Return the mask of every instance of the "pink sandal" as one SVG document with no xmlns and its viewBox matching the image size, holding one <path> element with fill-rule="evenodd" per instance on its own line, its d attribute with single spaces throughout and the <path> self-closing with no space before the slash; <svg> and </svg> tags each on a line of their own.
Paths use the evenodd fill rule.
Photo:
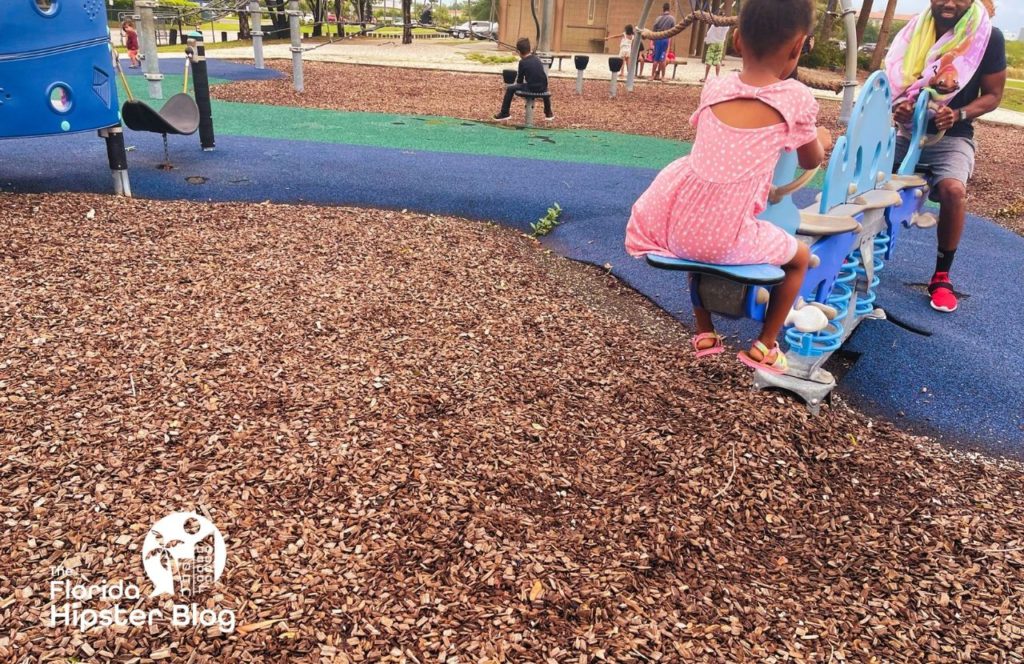
<svg viewBox="0 0 1024 664">
<path fill-rule="evenodd" d="M 697 358 L 702 358 L 708 356 L 719 354 L 725 350 L 723 343 L 723 337 L 714 332 L 699 333 L 690 340 L 692 344 Z M 704 348 L 699 347 L 701 342 L 712 338 L 715 342 L 712 346 Z"/>
<path fill-rule="evenodd" d="M 776 343 L 772 349 L 768 349 L 761 341 L 755 341 L 753 347 L 762 354 L 762 359 L 759 361 L 752 358 L 747 351 L 740 351 L 737 356 L 740 361 L 747 366 L 756 370 L 761 370 L 774 375 L 781 375 L 786 373 L 788 369 L 788 363 L 785 355 Z"/>
</svg>

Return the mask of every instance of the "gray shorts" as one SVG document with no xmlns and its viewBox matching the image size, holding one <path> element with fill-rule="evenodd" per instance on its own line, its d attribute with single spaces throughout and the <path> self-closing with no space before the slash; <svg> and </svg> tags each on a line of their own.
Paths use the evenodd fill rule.
<svg viewBox="0 0 1024 664">
<path fill-rule="evenodd" d="M 975 163 L 976 144 L 973 140 L 965 137 L 946 136 L 934 144 L 923 149 L 919 163 L 930 165 L 932 171 L 927 177 L 933 193 L 938 182 L 947 179 L 957 180 L 966 185 L 973 172 Z M 909 137 L 898 135 L 896 141 L 896 168 L 901 163 L 909 146 Z"/>
</svg>

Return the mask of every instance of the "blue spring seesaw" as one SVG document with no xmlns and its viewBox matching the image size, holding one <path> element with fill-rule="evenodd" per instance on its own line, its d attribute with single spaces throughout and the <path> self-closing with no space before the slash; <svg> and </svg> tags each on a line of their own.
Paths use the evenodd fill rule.
<svg viewBox="0 0 1024 664">
<path fill-rule="evenodd" d="M 811 306 L 823 312 L 828 322 L 824 328 L 806 332 L 789 325 L 784 330 L 789 371 L 780 377 L 760 370 L 755 373 L 755 387 L 782 389 L 800 396 L 815 414 L 837 384 L 833 375 L 822 367 L 865 318 L 884 319 L 886 314 L 876 303 L 880 273 L 891 256 L 902 230 L 911 226 L 929 227 L 935 224 L 934 215 L 922 212 L 928 188 L 925 179 L 915 173 L 923 147 L 938 138 L 927 136 L 930 95 L 922 94 L 916 105 L 909 151 L 894 175 L 896 131 L 891 117 L 892 93 L 887 76 L 881 70 L 869 76 L 853 108 L 846 133 L 837 140 L 825 172 L 822 192 L 816 203 L 801 211 L 788 196 L 812 178 L 813 170 L 794 180 L 797 164 L 796 153 L 782 153 L 773 177 L 773 197 L 761 217 L 779 226 L 809 246 L 813 256 L 796 306 Z M 691 300 L 708 310 L 731 318 L 748 318 L 763 322 L 772 287 L 783 280 L 783 269 L 773 265 L 719 265 L 648 255 L 647 262 L 656 268 L 688 272 Z"/>
</svg>

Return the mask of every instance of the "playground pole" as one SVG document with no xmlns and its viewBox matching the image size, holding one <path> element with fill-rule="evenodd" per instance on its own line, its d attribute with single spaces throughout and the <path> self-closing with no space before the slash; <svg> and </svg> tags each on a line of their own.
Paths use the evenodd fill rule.
<svg viewBox="0 0 1024 664">
<path fill-rule="evenodd" d="M 853 7 L 852 0 L 841 0 L 841 11 L 847 38 L 846 61 L 846 79 L 843 84 L 843 98 L 839 121 L 845 125 L 849 122 L 852 112 L 857 84 L 857 57 L 859 46 L 857 42 L 856 23 L 856 13 Z"/>
<path fill-rule="evenodd" d="M 127 156 L 122 127 L 119 125 L 99 130 L 98 135 L 105 139 L 109 166 L 111 170 L 116 195 L 120 196 L 131 197 L 132 195 L 128 173 Z"/>
<path fill-rule="evenodd" d="M 551 51 L 551 43 L 552 33 L 554 26 L 555 4 L 555 0 L 543 0 L 539 41 L 536 51 L 540 55 L 548 55 Z"/>
<path fill-rule="evenodd" d="M 258 0 L 251 0 L 249 7 L 251 17 L 252 27 L 251 33 L 253 42 L 255 65 L 256 69 L 264 69 L 263 44 L 262 19 L 262 14 L 259 2 Z"/>
<path fill-rule="evenodd" d="M 135 0 L 135 12 L 139 17 L 141 25 L 138 34 L 143 55 L 144 69 L 144 76 L 148 82 L 149 96 L 153 99 L 163 99 L 162 88 L 163 75 L 159 72 L 159 64 L 157 51 L 156 28 L 154 10 L 157 4 L 155 0 Z"/>
<path fill-rule="evenodd" d="M 654 0 L 644 0 L 644 3 L 638 24 L 636 27 L 638 37 L 633 39 L 630 54 L 630 61 L 626 77 L 626 91 L 631 93 L 634 89 L 635 75 L 640 44 L 639 34 L 645 26 Z"/>
<path fill-rule="evenodd" d="M 301 12 L 299 8 L 299 0 L 289 0 L 289 8 L 288 12 L 291 38 L 291 45 L 290 50 L 292 54 L 293 66 L 293 83 L 295 91 L 301 93 L 304 91 L 304 87 L 302 57 L 303 50 L 301 42 L 301 35 L 300 22 Z"/>
<path fill-rule="evenodd" d="M 199 132 L 201 146 L 204 151 L 211 151 L 215 149 L 215 141 L 207 65 L 205 57 L 205 49 L 202 32 L 196 32 L 189 38 L 186 53 L 191 62 L 196 103 L 200 113 Z"/>
</svg>

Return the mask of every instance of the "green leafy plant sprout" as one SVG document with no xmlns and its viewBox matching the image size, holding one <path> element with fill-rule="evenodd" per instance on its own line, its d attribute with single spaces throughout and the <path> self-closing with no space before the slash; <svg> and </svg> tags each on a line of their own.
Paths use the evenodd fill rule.
<svg viewBox="0 0 1024 664">
<path fill-rule="evenodd" d="M 554 202 L 552 207 L 549 207 L 545 216 L 540 218 L 537 222 L 531 224 L 532 233 L 531 236 L 535 238 L 549 234 L 555 227 L 559 225 L 562 209 L 558 203 Z"/>
</svg>

